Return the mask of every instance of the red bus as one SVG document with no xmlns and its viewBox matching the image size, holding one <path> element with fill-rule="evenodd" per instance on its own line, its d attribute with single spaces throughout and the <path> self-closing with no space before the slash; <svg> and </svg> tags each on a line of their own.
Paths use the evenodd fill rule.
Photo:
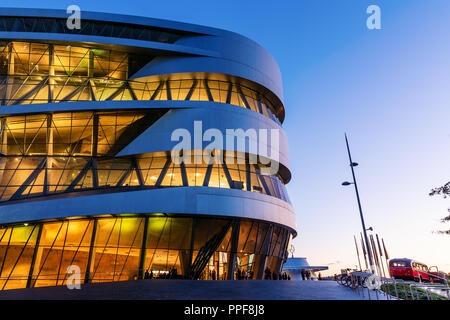
<svg viewBox="0 0 450 320">
<path fill-rule="evenodd" d="M 429 266 L 429 271 L 431 279 L 431 282 L 434 283 L 447 284 L 447 283 L 449 280 L 450 279 L 446 273 L 438 270 L 437 266 L 431 266 L 430 268 Z M 431 271 L 432 269 L 436 271 Z"/>
<path fill-rule="evenodd" d="M 389 262 L 389 270 L 391 277 L 397 279 L 410 280 L 422 282 L 422 281 L 426 282 L 430 282 L 430 275 L 428 267 L 425 264 L 411 259 L 404 258 L 402 259 L 391 259 Z"/>
</svg>

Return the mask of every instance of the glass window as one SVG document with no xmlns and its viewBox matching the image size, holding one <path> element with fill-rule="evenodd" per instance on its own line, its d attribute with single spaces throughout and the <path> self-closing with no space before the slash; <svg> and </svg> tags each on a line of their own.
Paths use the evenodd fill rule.
<svg viewBox="0 0 450 320">
<path fill-rule="evenodd" d="M 13 227 L 9 233 L 7 242 L 8 246 L 4 251 L 2 264 L 0 274 L 0 290 L 14 289 L 19 288 L 25 288 L 30 270 L 32 258 L 34 254 L 39 227 L 37 224 L 32 226 Z M 5 237 L 1 242 L 2 246 L 7 243 Z"/>
<path fill-rule="evenodd" d="M 91 282 L 116 281 L 137 279 L 139 271 L 139 262 L 140 248 L 142 244 L 142 239 L 144 227 L 144 218 L 112 218 L 110 219 L 99 219 L 97 226 L 95 245 L 91 263 L 93 268 L 90 272 Z"/>
</svg>

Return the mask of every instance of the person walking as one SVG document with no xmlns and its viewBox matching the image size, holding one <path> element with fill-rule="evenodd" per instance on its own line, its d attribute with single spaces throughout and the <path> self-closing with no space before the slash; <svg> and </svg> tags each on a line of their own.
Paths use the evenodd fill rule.
<svg viewBox="0 0 450 320">
<path fill-rule="evenodd" d="M 301 274 L 302 280 L 305 280 L 306 276 L 306 274 L 305 269 L 301 269 Z"/>
<path fill-rule="evenodd" d="M 265 280 L 270 280 L 271 278 L 271 270 L 267 267 L 265 270 Z"/>
</svg>

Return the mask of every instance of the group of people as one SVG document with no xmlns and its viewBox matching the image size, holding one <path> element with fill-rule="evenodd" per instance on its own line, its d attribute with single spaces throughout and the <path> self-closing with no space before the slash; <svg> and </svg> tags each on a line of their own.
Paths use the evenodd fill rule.
<svg viewBox="0 0 450 320">
<path fill-rule="evenodd" d="M 272 272 L 270 269 L 271 268 L 266 268 L 264 272 L 264 280 L 291 280 L 290 276 L 285 272 L 281 273 Z"/>
<path fill-rule="evenodd" d="M 253 279 L 254 272 L 252 270 L 248 272 L 244 269 L 241 272 L 241 270 L 239 267 L 236 271 L 235 278 L 238 280 L 249 280 Z"/>
<path fill-rule="evenodd" d="M 264 272 L 264 280 L 291 280 L 291 277 L 285 272 L 281 273 L 271 272 L 270 268 L 266 268 Z M 146 270 L 144 274 L 144 279 L 164 278 L 165 279 L 176 279 L 178 274 L 176 268 L 172 268 L 169 272 L 165 274 L 161 277 L 161 276 L 156 277 L 153 272 L 153 270 Z M 254 276 L 254 270 L 247 271 L 243 269 L 238 268 L 235 273 L 235 280 L 252 280 Z M 215 269 L 214 269 L 209 272 L 210 279 L 215 280 L 217 279 L 217 275 Z M 306 272 L 302 268 L 302 279 L 306 281 L 305 277 Z M 308 271 L 308 279 L 310 279 L 310 274 Z"/>
<path fill-rule="evenodd" d="M 170 279 L 176 279 L 178 274 L 176 268 L 172 268 L 168 273 L 164 274 L 164 276 L 159 276 L 159 278 Z M 144 274 L 144 279 L 151 279 L 156 278 L 153 273 L 153 270 L 150 271 L 150 274 L 147 268 Z"/>
<path fill-rule="evenodd" d="M 245 269 L 241 270 L 242 269 L 238 268 L 235 273 L 235 279 L 238 280 L 249 280 L 253 279 L 254 273 L 252 270 L 247 272 Z M 210 279 L 215 280 L 216 280 L 217 277 L 215 269 L 211 270 L 213 271 L 209 271 L 209 273 Z M 225 277 L 226 279 L 226 275 L 225 273 Z"/>
<path fill-rule="evenodd" d="M 301 274 L 302 280 L 311 280 L 311 272 L 309 270 L 301 269 Z"/>
<path fill-rule="evenodd" d="M 267 280 L 291 280 L 291 278 L 286 272 L 280 273 L 273 272 L 269 269 L 271 268 L 266 268 L 264 274 L 264 279 Z M 250 280 L 254 279 L 254 271 L 252 270 L 248 271 L 244 269 L 237 268 L 236 272 L 235 273 L 235 279 L 238 280 Z M 213 280 L 217 280 L 217 275 L 215 269 L 209 271 L 209 278 Z M 226 274 L 225 277 L 226 279 Z"/>
</svg>

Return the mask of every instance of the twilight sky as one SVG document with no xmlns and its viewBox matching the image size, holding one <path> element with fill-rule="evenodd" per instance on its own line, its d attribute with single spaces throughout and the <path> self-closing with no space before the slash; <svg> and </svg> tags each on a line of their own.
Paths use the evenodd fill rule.
<svg viewBox="0 0 450 320">
<path fill-rule="evenodd" d="M 371 226 L 384 239 L 391 257 L 410 257 L 450 272 L 450 236 L 432 233 L 447 226 L 438 221 L 446 215 L 450 200 L 428 196 L 429 190 L 450 180 L 450 2 L 446 0 L 284 0 L 277 1 L 235 0 L 222 1 L 200 0 L 145 1 L 141 0 L 116 1 L 107 0 L 46 0 L 38 1 L 2 0 L 1 7 L 33 7 L 65 9 L 68 5 L 77 4 L 84 10 L 147 16 L 199 24 L 231 30 L 251 38 L 267 49 L 279 64 L 283 78 L 286 115 L 284 126 L 288 136 L 293 178 L 287 187 L 296 212 L 299 235 L 294 241 L 296 256 L 306 256 L 312 265 L 329 265 L 332 273 L 357 264 L 353 236 L 362 231 L 353 187 L 342 187 L 340 182 L 351 179 L 343 132 L 348 134 L 354 160 L 360 164 L 356 169 L 362 204 L 367 226 Z M 366 8 L 372 4 L 380 5 L 382 30 L 367 30 L 366 25 Z"/>
</svg>

